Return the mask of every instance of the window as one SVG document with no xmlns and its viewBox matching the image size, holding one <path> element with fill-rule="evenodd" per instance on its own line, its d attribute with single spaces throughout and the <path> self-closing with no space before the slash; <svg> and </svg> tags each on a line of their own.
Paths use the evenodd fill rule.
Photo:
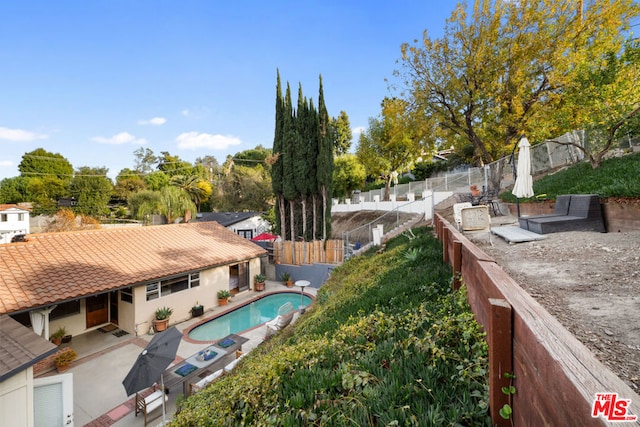
<svg viewBox="0 0 640 427">
<path fill-rule="evenodd" d="M 24 215 L 23 213 L 19 213 L 18 216 L 18 221 L 24 221 Z"/>
<path fill-rule="evenodd" d="M 8 220 L 8 215 L 6 214 L 0 214 L 0 222 L 7 222 Z"/>
<path fill-rule="evenodd" d="M 131 303 L 133 303 L 133 296 L 132 289 L 130 286 L 129 288 L 121 289 L 120 292 L 120 300 L 124 302 Z"/>
<path fill-rule="evenodd" d="M 237 234 L 247 239 L 249 239 L 253 238 L 253 234 L 252 230 L 239 230 L 238 229 Z"/>
<path fill-rule="evenodd" d="M 164 280 L 147 285 L 146 290 L 146 300 L 148 301 L 172 294 L 178 292 L 199 286 L 200 284 L 199 272 Z"/>
<path fill-rule="evenodd" d="M 70 301 L 57 304 L 56 308 L 50 313 L 49 318 L 51 320 L 53 320 L 69 316 L 80 313 L 80 300 L 73 300 L 75 301 Z"/>
</svg>

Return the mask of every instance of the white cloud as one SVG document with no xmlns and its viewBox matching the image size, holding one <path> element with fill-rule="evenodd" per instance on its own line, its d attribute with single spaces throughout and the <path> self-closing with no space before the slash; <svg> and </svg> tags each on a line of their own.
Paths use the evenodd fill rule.
<svg viewBox="0 0 640 427">
<path fill-rule="evenodd" d="M 43 134 L 39 134 L 32 132 L 20 129 L 12 129 L 4 127 L 0 127 L 0 140 L 4 139 L 5 140 L 20 142 L 25 142 L 48 138 L 48 135 Z"/>
<path fill-rule="evenodd" d="M 121 132 L 109 138 L 101 137 L 94 137 L 90 140 L 100 143 L 118 145 L 126 144 L 139 145 L 143 145 L 148 142 L 143 138 L 137 138 L 133 135 L 127 132 Z"/>
<path fill-rule="evenodd" d="M 181 114 L 186 117 L 190 115 L 190 111 L 187 109 L 183 109 L 185 110 L 182 110 Z"/>
<path fill-rule="evenodd" d="M 193 150 L 201 148 L 206 148 L 218 150 L 222 150 L 227 148 L 230 146 L 240 145 L 241 143 L 240 139 L 236 137 L 227 135 L 200 133 L 194 131 L 180 134 L 176 139 L 179 148 L 184 149 L 191 149 Z"/>
<path fill-rule="evenodd" d="M 5 160 L 4 161 L 0 161 L 0 167 L 10 167 L 14 165 L 13 161 Z"/>
<path fill-rule="evenodd" d="M 149 120 L 139 120 L 138 123 L 140 125 L 151 125 L 160 126 L 166 123 L 167 119 L 162 117 L 155 117 Z"/>
<path fill-rule="evenodd" d="M 358 126 L 360 127 L 356 127 L 352 128 L 352 132 L 353 138 L 357 140 L 358 139 L 357 136 L 358 136 L 365 131 L 366 128 L 362 126 Z"/>
</svg>

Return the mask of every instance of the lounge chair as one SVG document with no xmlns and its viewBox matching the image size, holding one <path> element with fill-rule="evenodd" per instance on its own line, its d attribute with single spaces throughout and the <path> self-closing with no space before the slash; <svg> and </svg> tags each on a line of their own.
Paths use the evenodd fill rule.
<svg viewBox="0 0 640 427">
<path fill-rule="evenodd" d="M 153 411 L 157 409 L 162 407 L 162 400 L 164 396 L 165 402 L 169 399 L 160 387 L 154 386 L 154 390 L 150 395 L 144 396 L 138 393 L 135 394 L 135 418 L 141 412 L 144 416 L 144 424 L 146 427 L 148 420 L 148 414 Z"/>
<path fill-rule="evenodd" d="M 265 323 L 266 327 L 267 326 L 265 339 L 269 337 L 285 327 L 290 324 L 294 314 L 294 309 L 293 305 L 289 301 L 280 307 L 278 311 L 278 315 L 273 319 Z"/>
</svg>

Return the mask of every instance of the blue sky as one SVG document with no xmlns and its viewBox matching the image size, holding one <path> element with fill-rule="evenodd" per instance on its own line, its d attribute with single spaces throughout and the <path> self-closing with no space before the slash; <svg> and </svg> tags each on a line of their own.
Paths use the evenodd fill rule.
<svg viewBox="0 0 640 427">
<path fill-rule="evenodd" d="M 326 105 L 333 118 L 343 109 L 349 116 L 356 144 L 359 129 L 366 127 L 368 118 L 379 114 L 381 100 L 390 93 L 385 79 L 390 79 L 400 56 L 400 44 L 419 39 L 426 28 L 431 36 L 439 36 L 456 2 L 423 0 L 263 1 L 226 2 L 211 0 L 69 0 L 61 1 L 5 0 L 0 6 L 0 179 L 20 175 L 17 167 L 24 154 L 40 147 L 66 157 L 73 166 L 107 167 L 113 179 L 123 167 L 134 168 L 134 151 L 141 147 L 150 148 L 157 156 L 164 150 L 189 162 L 206 155 L 213 155 L 221 164 L 227 156 L 259 145 L 272 148 L 274 123 L 276 72 L 279 68 L 283 84 L 290 83 L 295 100 L 299 83 L 317 106 L 318 78 L 322 73 Z"/>
</svg>

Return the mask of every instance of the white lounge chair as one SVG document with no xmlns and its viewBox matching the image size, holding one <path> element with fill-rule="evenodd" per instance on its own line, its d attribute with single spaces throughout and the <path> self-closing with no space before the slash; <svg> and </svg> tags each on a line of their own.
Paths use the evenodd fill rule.
<svg viewBox="0 0 640 427">
<path fill-rule="evenodd" d="M 164 397 L 165 402 L 169 399 L 162 389 L 157 389 L 145 397 L 138 393 L 135 394 L 135 418 L 141 412 L 144 416 L 145 427 L 147 425 L 148 419 L 147 415 L 151 412 L 162 407 L 162 398 Z"/>
<path fill-rule="evenodd" d="M 293 305 L 289 301 L 280 307 L 278 311 L 278 315 L 273 319 L 265 323 L 266 327 L 267 326 L 265 339 L 269 337 L 285 327 L 290 324 L 294 314 L 294 309 Z"/>
</svg>

